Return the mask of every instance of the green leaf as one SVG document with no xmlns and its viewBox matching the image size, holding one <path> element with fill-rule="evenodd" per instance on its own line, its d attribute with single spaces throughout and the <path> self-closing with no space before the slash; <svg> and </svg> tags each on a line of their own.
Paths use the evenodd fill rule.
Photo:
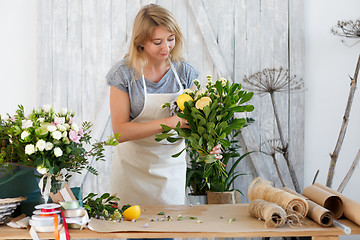
<svg viewBox="0 0 360 240">
<path fill-rule="evenodd" d="M 239 103 L 240 104 L 247 102 L 253 97 L 254 93 L 255 92 L 248 92 L 244 95 L 243 95 Z"/>
<path fill-rule="evenodd" d="M 164 131 L 168 131 L 167 132 L 171 130 L 172 128 L 166 125 L 162 124 L 160 124 L 160 125 Z"/>
<path fill-rule="evenodd" d="M 182 149 L 179 153 L 172 155 L 173 158 L 175 158 L 181 155 L 186 148 Z"/>
</svg>

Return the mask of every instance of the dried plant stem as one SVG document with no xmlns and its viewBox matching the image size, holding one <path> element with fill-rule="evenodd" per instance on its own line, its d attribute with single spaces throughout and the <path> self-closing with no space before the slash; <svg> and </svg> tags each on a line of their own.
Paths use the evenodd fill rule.
<svg viewBox="0 0 360 240">
<path fill-rule="evenodd" d="M 343 193 L 343 191 L 351 177 L 354 171 L 354 170 L 358 163 L 360 158 L 360 148 L 351 166 L 343 180 L 337 190 L 337 191 L 341 193 L 342 191 Z"/>
<path fill-rule="evenodd" d="M 279 134 L 279 135 L 283 149 L 284 150 L 282 153 L 286 162 L 295 190 L 299 193 L 301 192 L 300 188 L 296 175 L 294 168 L 292 164 L 289 159 L 288 154 L 288 148 L 287 144 L 284 139 L 280 123 L 278 112 L 275 101 L 274 94 L 273 92 L 270 92 L 271 99 L 273 107 L 275 117 Z"/>
<path fill-rule="evenodd" d="M 282 187 L 285 187 L 286 186 L 280 172 L 280 170 L 278 166 L 275 154 L 274 152 L 273 154 L 271 154 L 272 159 L 273 157 L 273 162 L 275 166 L 278 176 L 282 185 Z"/>
<path fill-rule="evenodd" d="M 357 83 L 357 79 L 359 71 L 360 65 L 360 55 L 359 55 L 356 68 L 354 75 L 355 76 L 351 79 L 350 90 L 350 91 L 347 104 L 344 115 L 342 124 L 338 138 L 334 151 L 331 155 L 331 159 L 329 168 L 328 173 L 326 185 L 327 187 L 331 187 L 334 175 L 335 168 L 339 153 L 341 149 L 342 145 L 345 135 L 347 129 L 348 121 L 352 104 Z"/>
</svg>

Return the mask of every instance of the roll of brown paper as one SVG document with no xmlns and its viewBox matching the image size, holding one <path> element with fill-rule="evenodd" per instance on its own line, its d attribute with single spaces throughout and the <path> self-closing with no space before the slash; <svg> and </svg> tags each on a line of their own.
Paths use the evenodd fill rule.
<svg viewBox="0 0 360 240">
<path fill-rule="evenodd" d="M 249 205 L 249 214 L 254 217 L 259 218 L 260 218 L 265 221 L 265 226 L 268 227 L 279 227 L 283 226 L 286 222 L 287 215 L 284 209 L 279 206 L 279 205 L 260 199 L 256 199 L 252 201 L 251 201 Z"/>
<path fill-rule="evenodd" d="M 344 212 L 345 217 L 352 221 L 358 225 L 360 225 L 360 203 L 330 188 L 325 186 L 318 183 L 315 183 L 314 185 L 327 191 L 336 195 L 341 198 L 342 202 L 343 202 Z"/>
<path fill-rule="evenodd" d="M 307 215 L 310 218 L 316 222 L 320 225 L 326 227 L 328 227 L 332 226 L 334 218 L 332 212 L 325 208 L 319 205 L 308 198 L 288 188 L 284 187 L 283 190 L 287 192 L 291 193 L 300 197 L 302 197 L 307 201 L 309 208 Z"/>
<path fill-rule="evenodd" d="M 341 198 L 325 190 L 314 185 L 310 185 L 312 186 L 309 186 L 304 189 L 302 194 L 313 201 L 314 202 L 329 210 L 333 213 L 335 219 L 336 219 L 340 218 L 343 214 L 344 210 L 343 205 Z"/>
<path fill-rule="evenodd" d="M 250 201 L 257 199 L 261 199 L 278 204 L 281 207 L 285 210 L 288 215 L 296 215 L 299 219 L 303 219 L 307 215 L 308 209 L 308 205 L 305 199 L 277 188 L 271 186 L 272 183 L 266 180 L 264 180 L 259 177 L 256 177 L 249 186 L 248 191 L 248 196 Z"/>
</svg>

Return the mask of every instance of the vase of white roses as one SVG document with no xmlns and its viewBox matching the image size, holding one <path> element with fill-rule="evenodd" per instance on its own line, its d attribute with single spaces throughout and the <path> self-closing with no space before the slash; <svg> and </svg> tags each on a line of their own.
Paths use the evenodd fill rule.
<svg viewBox="0 0 360 240">
<path fill-rule="evenodd" d="M 117 145 L 116 136 L 110 137 L 107 141 L 101 142 L 91 142 L 90 128 L 93 125 L 89 122 L 84 122 L 80 125 L 76 124 L 75 113 L 64 108 L 56 113 L 51 105 L 45 105 L 37 109 L 33 109 L 29 115 L 25 115 L 23 106 L 19 105 L 18 109 L 14 115 L 7 114 L 1 114 L 0 123 L 0 138 L 1 142 L 0 163 L 0 168 L 10 171 L 18 166 L 22 166 L 31 167 L 37 170 L 41 179 L 39 185 L 46 202 L 52 185 L 53 191 L 56 191 L 55 186 L 58 182 L 62 182 L 66 181 L 70 178 L 72 173 L 80 173 L 84 168 L 97 176 L 97 171 L 90 165 L 89 158 L 93 157 L 97 160 L 104 160 L 104 145 Z"/>
<path fill-rule="evenodd" d="M 253 96 L 253 92 L 248 92 L 242 89 L 241 84 L 237 83 L 230 84 L 228 80 L 221 78 L 213 83 L 211 76 L 208 76 L 208 81 L 205 88 L 202 88 L 198 80 L 193 80 L 197 90 L 192 90 L 186 89 L 183 94 L 178 97 L 175 103 L 168 103 L 163 106 L 168 107 L 180 117 L 187 120 L 190 128 L 181 128 L 179 123 L 174 129 L 162 124 L 163 132 L 155 137 L 158 142 L 165 139 L 171 142 L 175 142 L 181 138 L 185 138 L 186 144 L 185 150 L 191 153 L 191 156 L 197 156 L 190 161 L 191 166 L 187 171 L 195 174 L 199 178 L 193 179 L 198 185 L 197 190 L 201 192 L 208 191 L 212 191 L 212 182 L 222 182 L 229 176 L 224 159 L 218 159 L 209 153 L 217 144 L 221 144 L 222 148 L 227 150 L 231 145 L 231 140 L 227 137 L 235 131 L 238 131 L 249 124 L 249 118 L 243 117 L 235 117 L 235 113 L 253 112 L 254 106 L 248 103 Z M 182 152 L 172 156 L 176 157 Z M 202 186 L 199 189 L 199 182 Z M 191 182 L 186 182 L 190 186 Z M 188 175 L 188 181 L 191 179 Z M 216 179 L 210 176 L 216 176 Z"/>
</svg>

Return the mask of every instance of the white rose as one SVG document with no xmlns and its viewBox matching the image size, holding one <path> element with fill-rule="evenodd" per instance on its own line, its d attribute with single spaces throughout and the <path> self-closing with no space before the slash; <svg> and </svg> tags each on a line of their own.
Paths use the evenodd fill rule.
<svg viewBox="0 0 360 240">
<path fill-rule="evenodd" d="M 9 120 L 9 116 L 6 114 L 1 114 L 1 119 L 5 121 Z"/>
<path fill-rule="evenodd" d="M 30 132 L 29 132 L 26 130 L 22 132 L 21 135 L 21 139 L 24 140 L 26 139 L 24 138 L 27 138 L 30 134 Z"/>
<path fill-rule="evenodd" d="M 76 123 L 72 123 L 71 125 L 71 129 L 77 132 L 80 130 L 78 125 Z"/>
<path fill-rule="evenodd" d="M 54 155 L 57 157 L 59 157 L 63 155 L 63 151 L 58 147 L 57 146 L 54 150 Z"/>
<path fill-rule="evenodd" d="M 49 113 L 52 108 L 52 105 L 46 104 L 47 105 L 43 105 L 43 110 L 48 113 Z"/>
<path fill-rule="evenodd" d="M 45 174 L 48 172 L 48 168 L 44 167 L 46 166 L 40 165 L 35 169 L 39 172 L 39 173 L 44 175 Z"/>
<path fill-rule="evenodd" d="M 48 151 L 52 149 L 53 148 L 53 144 L 50 142 L 46 142 L 45 149 L 45 150 L 49 150 Z"/>
<path fill-rule="evenodd" d="M 29 144 L 25 146 L 25 153 L 28 155 L 30 155 L 34 153 L 35 151 L 35 146 L 33 144 Z"/>
<path fill-rule="evenodd" d="M 45 149 L 46 143 L 44 140 L 40 139 L 41 140 L 38 140 L 36 144 L 36 148 L 41 151 L 43 151 Z"/>
<path fill-rule="evenodd" d="M 67 108 L 62 108 L 59 113 L 62 115 L 66 115 L 67 113 Z"/>
<path fill-rule="evenodd" d="M 71 129 L 70 128 L 70 125 L 67 123 L 63 124 L 63 125 L 66 129 L 67 130 Z"/>
<path fill-rule="evenodd" d="M 65 126 L 61 124 L 58 124 L 57 127 L 58 130 L 62 132 L 66 131 L 67 130 Z"/>
<path fill-rule="evenodd" d="M 61 132 L 57 131 L 55 131 L 51 133 L 52 137 L 57 140 L 60 140 L 62 136 Z"/>
<path fill-rule="evenodd" d="M 22 120 L 22 128 L 25 129 L 29 128 L 29 127 L 33 126 L 32 121 L 30 120 Z"/>
<path fill-rule="evenodd" d="M 47 129 L 49 132 L 53 132 L 57 130 L 57 127 L 53 125 L 49 125 L 48 127 L 47 125 Z"/>
<path fill-rule="evenodd" d="M 65 122 L 65 117 L 56 117 L 55 115 L 54 120 L 54 122 L 58 124 L 64 124 Z"/>
</svg>

